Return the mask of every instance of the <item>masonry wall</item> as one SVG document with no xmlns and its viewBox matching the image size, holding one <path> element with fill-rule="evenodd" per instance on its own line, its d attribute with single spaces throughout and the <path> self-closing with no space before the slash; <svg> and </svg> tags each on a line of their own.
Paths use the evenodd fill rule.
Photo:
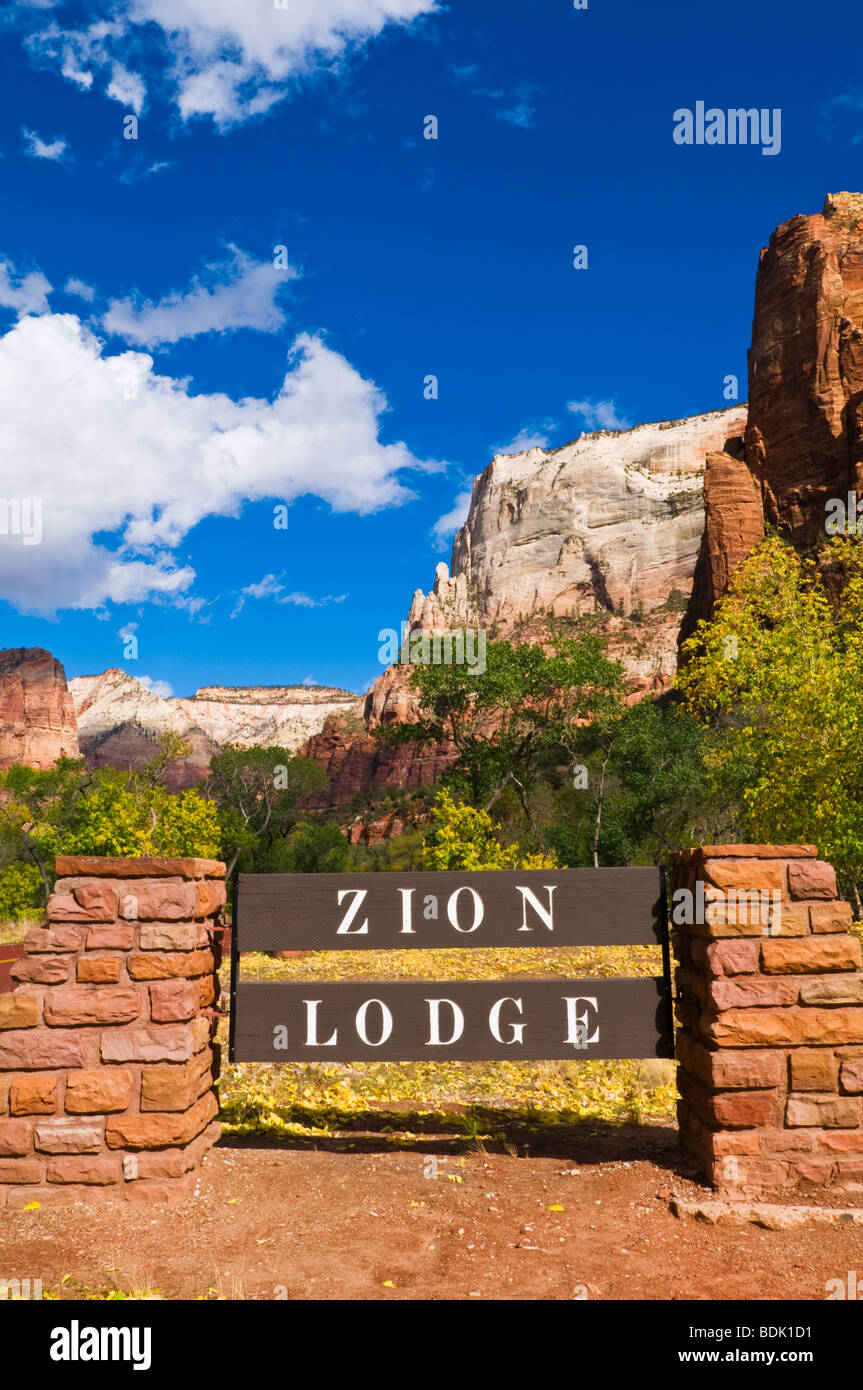
<svg viewBox="0 0 863 1390">
<path fill-rule="evenodd" d="M 217 949 L 213 932 L 225 901 L 225 865 L 215 861 L 188 859 L 61 858 L 57 860 L 57 883 L 47 909 L 47 922 L 27 933 L 26 953 L 13 969 L 17 989 L 0 997 L 0 1206 L 19 1210 L 34 1200 L 44 1206 L 121 1197 L 134 1200 L 168 1198 L 188 1192 L 197 1160 L 219 1136 L 217 1095 L 218 1051 L 213 1042 L 218 1000 Z"/>
<path fill-rule="evenodd" d="M 679 1124 L 683 1146 L 694 1156 L 703 1174 L 728 1198 L 810 1192 L 863 1193 L 863 978 L 860 940 L 851 933 L 851 907 L 838 899 L 835 872 L 810 846 L 727 846 L 704 847 L 674 856 L 672 867 L 672 934 L 677 970 Z M 740 892 L 750 895 L 747 907 L 739 903 Z"/>
</svg>

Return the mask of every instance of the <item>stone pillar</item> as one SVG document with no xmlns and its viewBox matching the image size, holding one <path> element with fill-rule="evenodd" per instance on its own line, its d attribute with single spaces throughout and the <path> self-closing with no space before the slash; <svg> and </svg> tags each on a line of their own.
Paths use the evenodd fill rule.
<svg viewBox="0 0 863 1390">
<path fill-rule="evenodd" d="M 851 907 L 838 899 L 834 870 L 809 846 L 725 845 L 685 851 L 672 856 L 672 938 L 677 961 L 677 1044 L 680 1134 L 683 1145 L 724 1198 L 748 1198 L 816 1189 L 833 1192 L 863 1191 L 863 978 L 860 940 L 851 933 Z"/>
<path fill-rule="evenodd" d="M 185 859 L 57 857 L 57 883 L 47 908 L 47 922 L 27 933 L 24 955 L 12 970 L 18 988 L 0 998 L 0 1206 L 18 1210 L 33 1202 L 50 1206 L 83 1200 L 168 1198 L 188 1192 L 197 1160 L 219 1136 L 217 1095 L 218 1049 L 214 1047 L 219 961 L 213 931 L 225 900 L 225 866 L 217 861 Z"/>
</svg>

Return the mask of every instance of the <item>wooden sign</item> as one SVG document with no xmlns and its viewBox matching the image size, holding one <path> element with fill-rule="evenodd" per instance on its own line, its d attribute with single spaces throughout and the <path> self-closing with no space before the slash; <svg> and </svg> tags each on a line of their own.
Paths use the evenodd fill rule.
<svg viewBox="0 0 863 1390">
<path fill-rule="evenodd" d="M 232 958 L 230 1061 L 476 1060 L 653 1057 L 673 1057 L 673 1029 L 666 911 L 661 873 L 654 868 L 356 874 L 240 875 L 235 882 Z M 567 980 L 514 978 L 502 981 L 269 983 L 240 980 L 240 954 L 255 950 L 333 950 L 542 946 L 555 945 L 662 945 L 664 976 L 656 978 Z"/>
<path fill-rule="evenodd" d="M 592 978 L 579 980 L 535 980 L 416 982 L 354 982 L 293 984 L 240 982 L 234 1002 L 236 1017 L 232 1061 L 243 1061 L 494 1060 L 673 1057 L 673 1046 L 663 978 L 614 979 Z"/>
<path fill-rule="evenodd" d="M 396 949 L 484 946 L 660 944 L 665 934 L 665 910 L 657 868 L 615 868 L 517 871 L 238 875 L 234 922 L 240 951 Z"/>
</svg>

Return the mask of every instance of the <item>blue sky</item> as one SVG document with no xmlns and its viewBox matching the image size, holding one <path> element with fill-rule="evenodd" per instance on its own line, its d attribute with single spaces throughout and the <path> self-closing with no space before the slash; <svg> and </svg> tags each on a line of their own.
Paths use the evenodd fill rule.
<svg viewBox="0 0 863 1390">
<path fill-rule="evenodd" d="M 203 684 L 319 682 L 361 690 L 378 675 L 378 630 L 399 625 L 416 587 L 429 588 L 463 509 L 465 489 L 495 451 L 536 439 L 557 447 L 591 426 L 671 418 L 722 407 L 725 376 L 745 377 L 757 255 L 776 223 L 820 208 L 826 191 L 862 188 L 863 87 L 858 70 L 863 21 L 837 0 L 806 8 L 770 0 L 699 7 L 590 0 L 585 11 L 564 0 L 288 0 L 91 0 L 87 3 L 6 3 L 0 28 L 0 498 L 42 499 L 42 543 L 0 536 L 0 646 L 47 646 L 74 676 L 118 665 L 184 695 Z M 703 100 L 708 107 L 781 109 L 781 147 L 675 144 L 673 113 Z M 588 246 L 588 269 L 573 269 L 573 246 Z M 137 660 L 124 660 L 124 633 L 137 638 Z M 288 529 L 273 526 L 277 505 L 288 505 Z M 438 118 L 437 140 L 423 138 L 426 116 Z M 438 377 L 438 399 L 425 398 L 424 380 Z"/>
</svg>

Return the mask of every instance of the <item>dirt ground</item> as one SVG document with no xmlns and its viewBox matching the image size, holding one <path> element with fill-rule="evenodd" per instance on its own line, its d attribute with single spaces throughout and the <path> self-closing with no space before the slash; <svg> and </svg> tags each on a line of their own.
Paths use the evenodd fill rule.
<svg viewBox="0 0 863 1390">
<path fill-rule="evenodd" d="M 195 1196 L 169 1206 L 136 1206 L 124 1203 L 0 1214 L 0 1276 L 41 1278 L 44 1290 L 69 1299 L 104 1296 L 107 1290 L 156 1291 L 164 1299 L 332 1300 L 759 1300 L 824 1300 L 826 1281 L 863 1267 L 863 1228 L 815 1226 L 789 1231 L 711 1225 L 675 1217 L 668 1206 L 672 1195 L 688 1198 L 707 1195 L 692 1179 L 670 1125 L 599 1130 L 586 1124 L 545 1138 L 539 1154 L 447 1152 L 447 1144 L 428 1141 L 421 1152 L 375 1141 L 358 1152 L 276 1146 L 268 1140 L 223 1140 L 203 1162 Z"/>
</svg>

